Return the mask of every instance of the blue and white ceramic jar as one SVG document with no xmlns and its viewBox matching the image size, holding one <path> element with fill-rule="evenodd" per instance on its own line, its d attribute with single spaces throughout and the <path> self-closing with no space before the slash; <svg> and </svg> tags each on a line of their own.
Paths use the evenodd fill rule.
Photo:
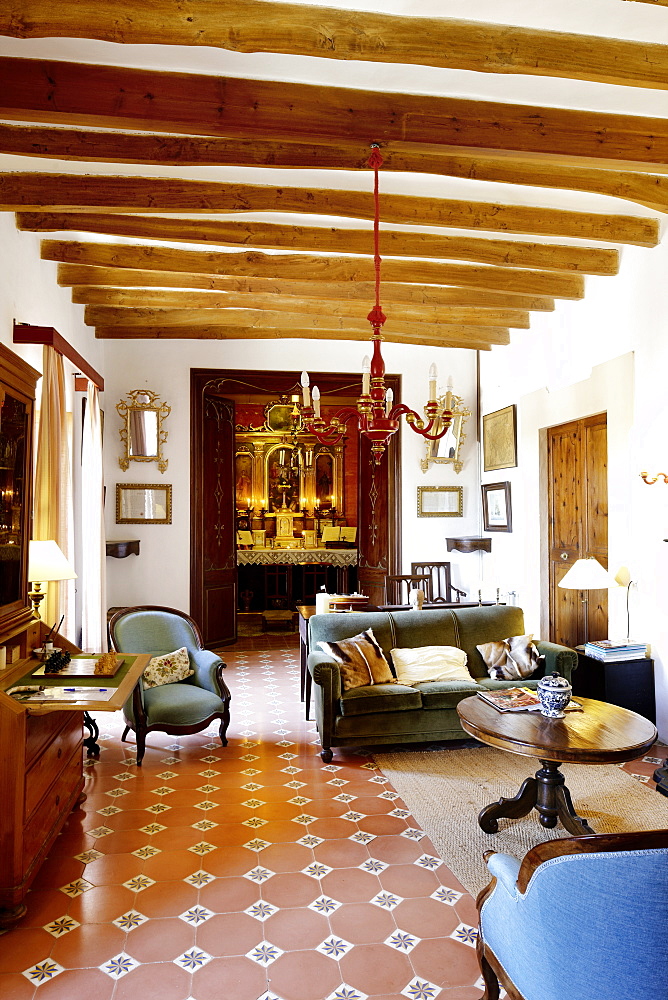
<svg viewBox="0 0 668 1000">
<path fill-rule="evenodd" d="M 550 675 L 543 677 L 538 684 L 537 691 L 541 706 L 540 710 L 542 715 L 548 718 L 563 718 L 565 714 L 564 710 L 571 698 L 572 687 L 568 680 L 560 675 L 555 671 Z"/>
</svg>

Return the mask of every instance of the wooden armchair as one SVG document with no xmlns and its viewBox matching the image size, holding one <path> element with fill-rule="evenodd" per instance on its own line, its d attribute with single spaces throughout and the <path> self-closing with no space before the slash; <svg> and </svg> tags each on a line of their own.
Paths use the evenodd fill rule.
<svg viewBox="0 0 668 1000">
<path fill-rule="evenodd" d="M 666 995 L 668 976 L 668 829 L 645 832 L 595 835 L 547 841 L 529 851 L 522 862 L 506 854 L 486 852 L 485 859 L 494 879 L 477 897 L 479 915 L 478 958 L 485 985 L 483 1000 L 499 1000 L 501 983 L 510 1000 L 631 1000 L 655 1000 Z"/>
<path fill-rule="evenodd" d="M 405 605 L 409 604 L 408 595 L 411 589 L 419 589 L 423 590 L 426 602 L 430 603 L 432 590 L 430 574 L 423 574 L 391 575 L 385 576 L 385 603 L 389 605 Z"/>
<path fill-rule="evenodd" d="M 431 602 L 438 604 L 459 602 L 461 597 L 465 597 L 467 593 L 451 584 L 451 566 L 450 562 L 411 562 L 411 574 L 428 574 L 431 579 Z M 457 595 L 453 600 L 453 592 Z"/>
</svg>

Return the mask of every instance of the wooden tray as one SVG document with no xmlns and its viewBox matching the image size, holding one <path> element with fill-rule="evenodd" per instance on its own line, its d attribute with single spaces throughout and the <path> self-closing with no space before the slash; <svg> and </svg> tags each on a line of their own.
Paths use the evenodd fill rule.
<svg viewBox="0 0 668 1000">
<path fill-rule="evenodd" d="M 60 670 L 53 672 L 47 672 L 45 663 L 41 665 L 32 672 L 33 677 L 41 676 L 47 678 L 65 677 L 69 676 L 86 677 L 93 677 L 101 679 L 112 677 L 116 674 L 125 661 L 125 657 L 119 656 L 116 662 L 116 668 L 112 674 L 95 674 L 95 667 L 99 657 L 82 657 L 72 658 L 70 662 Z"/>
</svg>

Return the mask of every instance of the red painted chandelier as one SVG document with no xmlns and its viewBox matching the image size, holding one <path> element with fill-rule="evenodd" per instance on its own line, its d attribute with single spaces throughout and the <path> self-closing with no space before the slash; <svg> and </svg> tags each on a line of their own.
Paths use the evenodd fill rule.
<svg viewBox="0 0 668 1000">
<path fill-rule="evenodd" d="M 436 386 L 437 374 L 436 366 L 432 364 L 429 371 L 429 398 L 424 407 L 425 420 L 403 403 L 393 405 L 393 390 L 385 386 L 385 365 L 381 354 L 382 326 L 387 321 L 380 304 L 379 199 L 378 173 L 383 161 L 378 145 L 374 143 L 368 164 L 374 171 L 374 230 L 375 304 L 367 317 L 372 327 L 373 356 L 364 358 L 362 368 L 362 392 L 355 405 L 338 408 L 325 422 L 320 411 L 320 395 L 317 385 L 311 390 L 307 372 L 301 374 L 302 397 L 301 415 L 306 430 L 314 435 L 321 444 L 336 446 L 347 435 L 349 421 L 356 420 L 359 432 L 372 441 L 371 450 L 375 463 L 379 464 L 390 438 L 399 429 L 401 416 L 405 415 L 407 423 L 417 433 L 430 440 L 438 440 L 446 434 L 452 422 L 452 388 L 450 384 L 444 397 L 438 399 Z"/>
</svg>

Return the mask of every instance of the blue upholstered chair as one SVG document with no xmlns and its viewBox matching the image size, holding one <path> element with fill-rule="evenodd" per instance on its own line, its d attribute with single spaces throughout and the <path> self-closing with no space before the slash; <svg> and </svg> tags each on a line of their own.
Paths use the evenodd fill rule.
<svg viewBox="0 0 668 1000">
<path fill-rule="evenodd" d="M 122 609 L 114 615 L 108 625 L 113 649 L 125 653 L 163 655 L 183 647 L 187 648 L 193 676 L 177 682 L 149 688 L 144 687 L 141 678 L 123 709 L 126 726 L 122 736 L 123 741 L 131 729 L 136 733 L 137 765 L 141 764 L 144 755 L 146 734 L 154 730 L 176 735 L 199 732 L 216 720 L 220 720 L 220 738 L 223 746 L 227 745 L 226 731 L 229 723 L 230 692 L 221 676 L 225 665 L 218 655 L 203 648 L 201 633 L 195 621 L 183 612 L 161 606 L 139 606 Z"/>
<path fill-rule="evenodd" d="M 485 856 L 493 881 L 478 896 L 479 921 L 478 957 L 486 988 L 483 1000 L 498 1000 L 500 982 L 512 1000 L 658 1000 L 668 995 L 668 830 L 644 832 L 569 838 L 546 842 L 530 850 L 521 863 L 507 854 L 488 852 Z"/>
</svg>

